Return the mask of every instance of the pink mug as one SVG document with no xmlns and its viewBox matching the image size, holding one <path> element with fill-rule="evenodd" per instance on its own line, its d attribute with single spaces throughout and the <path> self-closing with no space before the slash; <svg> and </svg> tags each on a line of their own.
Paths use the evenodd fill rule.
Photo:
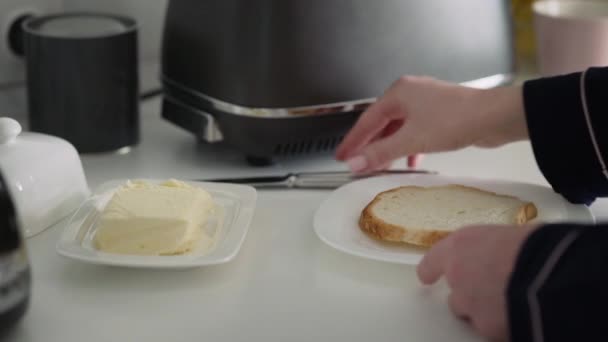
<svg viewBox="0 0 608 342">
<path fill-rule="evenodd" d="M 534 2 L 533 6 L 537 48 L 537 60 L 540 73 L 544 76 L 556 75 L 580 71 L 592 66 L 608 66 L 608 1 L 573 0 L 569 1 L 546 0 Z"/>
</svg>

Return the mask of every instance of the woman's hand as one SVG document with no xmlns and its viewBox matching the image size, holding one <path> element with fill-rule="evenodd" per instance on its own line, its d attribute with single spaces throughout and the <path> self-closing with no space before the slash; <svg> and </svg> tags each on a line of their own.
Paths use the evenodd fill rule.
<svg viewBox="0 0 608 342">
<path fill-rule="evenodd" d="M 419 279 L 426 284 L 434 283 L 443 276 L 451 290 L 448 302 L 452 311 L 458 316 L 469 321 L 475 330 L 484 337 L 494 340 L 508 340 L 508 328 L 506 298 L 506 289 L 516 258 L 523 243 L 535 226 L 477 226 L 462 229 L 455 232 L 440 241 L 429 250 L 417 268 Z"/>
<path fill-rule="evenodd" d="M 373 105 L 363 113 L 337 150 L 337 159 L 347 161 L 354 172 L 363 172 L 376 170 L 402 156 L 414 156 L 421 153 L 436 152 L 453 150 L 473 145 L 485 147 L 492 147 L 513 141 L 527 138 L 527 133 L 521 89 L 516 87 L 482 90 L 460 86 L 424 77 L 402 77 L 390 87 L 386 93 Z M 409 164 L 413 161 L 410 157 Z"/>
</svg>

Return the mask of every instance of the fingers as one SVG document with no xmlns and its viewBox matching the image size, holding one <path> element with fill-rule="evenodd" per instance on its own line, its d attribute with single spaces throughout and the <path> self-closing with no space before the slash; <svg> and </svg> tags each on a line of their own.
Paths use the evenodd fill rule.
<svg viewBox="0 0 608 342">
<path fill-rule="evenodd" d="M 365 147 L 357 158 L 364 161 L 360 166 L 365 166 L 365 169 L 353 169 L 354 172 L 363 172 L 380 169 L 382 165 L 387 164 L 403 155 L 402 148 L 403 139 L 400 134 L 396 134 L 376 141 Z M 349 165 L 353 166 L 350 162 Z"/>
<path fill-rule="evenodd" d="M 392 167 L 393 163 L 394 162 L 390 161 L 381 165 L 373 171 L 381 171 L 388 170 Z"/>
<path fill-rule="evenodd" d="M 360 173 L 380 171 L 387 170 L 391 168 L 393 163 L 392 160 L 373 166 L 369 163 L 367 158 L 364 156 L 358 156 L 348 160 L 347 162 L 352 172 L 356 173 Z"/>
<path fill-rule="evenodd" d="M 457 292 L 452 291 L 448 298 L 448 305 L 452 312 L 458 317 L 463 318 L 467 318 L 469 314 L 468 301 L 466 297 Z"/>
<path fill-rule="evenodd" d="M 381 133 L 377 136 L 377 139 L 385 138 L 394 134 L 404 125 L 404 120 L 402 119 L 392 119 L 384 128 Z"/>
<path fill-rule="evenodd" d="M 435 283 L 444 274 L 447 264 L 450 259 L 450 255 L 451 247 L 449 236 L 441 240 L 432 247 L 425 255 L 417 267 L 417 274 L 421 282 L 428 285 Z"/>
<path fill-rule="evenodd" d="M 346 160 L 355 156 L 360 149 L 374 139 L 378 135 L 382 133 L 391 121 L 389 113 L 397 108 L 396 103 L 389 98 L 383 98 L 368 108 L 362 115 L 346 136 L 338 148 L 336 154 L 337 160 Z"/>
<path fill-rule="evenodd" d="M 423 150 L 419 145 L 411 131 L 407 125 L 400 125 L 399 131 L 391 135 L 376 139 L 372 139 L 367 146 L 362 147 L 355 156 L 347 160 L 352 172 L 359 173 L 382 169 L 382 166 L 388 164 L 394 160 L 410 153 L 412 154 L 408 159 L 408 167 L 415 168 L 422 156 L 414 152 Z"/>
<path fill-rule="evenodd" d="M 415 154 L 407 157 L 407 167 L 409 168 L 413 168 L 413 169 L 417 168 L 420 164 L 423 157 L 423 155 L 421 154 Z"/>
<path fill-rule="evenodd" d="M 470 322 L 475 330 L 481 335 L 491 341 L 508 341 L 507 337 L 509 333 L 506 324 L 506 318 L 500 319 L 495 318 L 496 312 L 492 312 L 490 313 L 485 313 L 477 314 L 472 318 Z"/>
</svg>

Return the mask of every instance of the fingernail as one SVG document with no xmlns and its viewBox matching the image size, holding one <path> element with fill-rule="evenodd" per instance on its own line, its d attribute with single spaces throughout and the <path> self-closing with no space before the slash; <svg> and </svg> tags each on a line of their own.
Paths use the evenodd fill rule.
<svg viewBox="0 0 608 342">
<path fill-rule="evenodd" d="M 368 167 L 368 163 L 367 159 L 363 156 L 357 156 L 347 160 L 347 163 L 352 172 L 359 172 L 364 170 Z"/>
</svg>

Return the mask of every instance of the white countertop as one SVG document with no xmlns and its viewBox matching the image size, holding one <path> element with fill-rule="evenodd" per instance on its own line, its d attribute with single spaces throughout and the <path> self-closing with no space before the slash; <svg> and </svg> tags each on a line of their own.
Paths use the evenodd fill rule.
<svg viewBox="0 0 608 342">
<path fill-rule="evenodd" d="M 452 316 L 445 302 L 446 292 L 444 285 L 425 288 L 418 283 L 414 268 L 366 260 L 338 252 L 319 240 L 312 229 L 313 213 L 329 191 L 290 190 L 286 191 L 259 191 L 257 209 L 247 238 L 238 256 L 229 264 L 178 271 L 157 271 L 114 268 L 84 264 L 61 257 L 55 253 L 55 245 L 64 226 L 64 221 L 27 241 L 33 270 L 33 295 L 29 312 L 9 340 L 22 342 L 119 341 L 343 341 L 475 341 L 479 340 L 465 324 Z M 289 171 L 345 169 L 328 156 L 287 161 L 268 168 L 257 169 L 246 166 L 241 157 L 226 149 L 198 145 L 192 136 L 162 120 L 159 114 L 159 100 L 153 100 L 142 105 L 142 143 L 127 155 L 83 155 L 83 163 L 91 188 L 114 178 L 144 177 L 207 178 L 279 173 Z M 446 175 L 495 178 L 547 184 L 537 169 L 529 143 L 516 143 L 494 150 L 467 149 L 459 152 L 427 156 L 422 167 L 436 170 Z M 597 217 L 608 218 L 608 201 L 601 200 L 592 207 Z"/>
</svg>

